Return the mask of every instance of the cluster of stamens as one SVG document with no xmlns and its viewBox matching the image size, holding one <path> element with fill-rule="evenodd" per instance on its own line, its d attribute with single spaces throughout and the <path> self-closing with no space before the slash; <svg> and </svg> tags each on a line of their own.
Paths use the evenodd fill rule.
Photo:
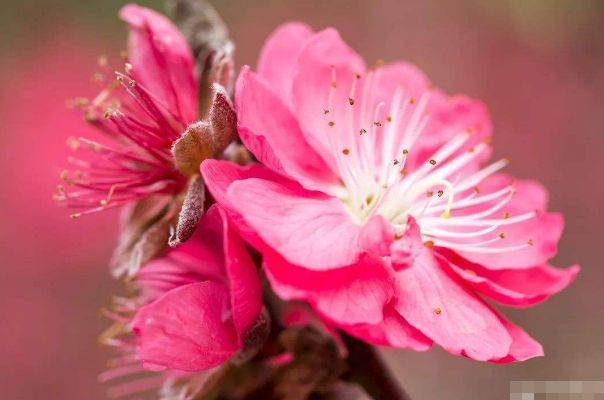
<svg viewBox="0 0 604 400">
<path fill-rule="evenodd" d="M 71 214 L 73 218 L 121 205 L 157 193 L 170 193 L 180 191 L 186 179 L 175 169 L 171 150 L 172 144 L 186 128 L 187 122 L 180 113 L 175 113 L 132 76 L 132 66 L 126 62 L 124 72 L 115 72 L 115 81 L 105 84 L 108 63 L 106 57 L 100 57 L 99 64 L 103 71 L 95 74 L 92 79 L 106 86 L 93 100 L 82 98 L 74 100 L 71 105 L 82 110 L 86 121 L 97 128 L 103 135 L 96 140 L 78 137 L 68 139 L 68 146 L 79 154 L 68 158 L 69 168 L 62 171 L 60 176 L 64 184 L 58 186 L 54 200 L 81 211 Z"/>
<path fill-rule="evenodd" d="M 477 253 L 497 253 L 517 250 L 533 245 L 533 239 L 527 238 L 521 242 L 503 246 L 497 243 L 507 239 L 503 227 L 533 219 L 538 213 L 533 211 L 513 216 L 504 208 L 512 198 L 515 190 L 512 184 L 493 192 L 482 194 L 478 188 L 481 182 L 507 165 L 507 159 L 499 160 L 469 175 L 463 168 L 474 163 L 490 146 L 484 141 L 464 151 L 472 135 L 472 126 L 461 132 L 453 132 L 452 138 L 431 155 L 428 160 L 410 170 L 407 166 L 408 158 L 430 119 L 428 111 L 431 92 L 427 91 L 417 99 L 411 96 L 399 85 L 388 102 L 378 99 L 377 87 L 380 80 L 380 68 L 371 69 L 365 77 L 355 73 L 347 98 L 340 105 L 336 101 L 338 84 L 333 66 L 326 106 L 322 114 L 327 126 L 329 147 L 333 150 L 335 166 L 341 178 L 342 187 L 335 187 L 332 194 L 340 198 L 359 225 L 375 214 L 382 215 L 391 222 L 398 235 L 405 231 L 409 217 L 414 217 L 420 226 L 422 238 L 426 244 Z"/>
</svg>

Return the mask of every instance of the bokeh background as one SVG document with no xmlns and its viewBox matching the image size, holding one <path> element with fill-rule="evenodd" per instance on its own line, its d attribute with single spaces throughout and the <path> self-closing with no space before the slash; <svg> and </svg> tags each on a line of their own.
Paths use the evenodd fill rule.
<svg viewBox="0 0 604 400">
<path fill-rule="evenodd" d="M 563 267 L 579 261 L 584 270 L 570 289 L 533 309 L 507 313 L 543 343 L 547 357 L 520 364 L 502 366 L 482 364 L 451 356 L 438 349 L 421 354 L 404 351 L 383 352 L 412 399 L 507 399 L 510 380 L 604 380 L 604 268 L 601 264 L 603 228 L 604 80 L 604 0 L 460 0 L 456 1 L 364 0 L 215 0 L 215 6 L 227 22 L 238 48 L 238 64 L 254 64 L 263 40 L 276 25 L 288 20 L 303 20 L 318 29 L 330 25 L 338 28 L 345 39 L 369 61 L 407 59 L 426 71 L 435 84 L 451 92 L 462 92 L 484 100 L 490 108 L 496 129 L 495 142 L 496 156 L 512 156 L 510 171 L 517 176 L 536 178 L 550 188 L 550 208 L 566 214 L 566 229 L 555 264 Z M 86 132 L 78 116 L 65 109 L 65 100 L 97 91 L 91 79 L 99 54 L 116 58 L 125 45 L 125 29 L 114 15 L 125 1 L 25 0 L 0 0 L 0 305 L 0 399 L 104 399 L 104 389 L 95 378 L 104 367 L 108 351 L 97 345 L 96 337 L 107 324 L 97 311 L 108 303 L 115 286 L 107 274 L 107 261 L 115 239 L 116 214 L 110 213 L 71 221 L 66 210 L 56 208 L 50 199 L 66 154 L 65 138 Z M 139 2 L 163 10 L 162 0 Z"/>
</svg>

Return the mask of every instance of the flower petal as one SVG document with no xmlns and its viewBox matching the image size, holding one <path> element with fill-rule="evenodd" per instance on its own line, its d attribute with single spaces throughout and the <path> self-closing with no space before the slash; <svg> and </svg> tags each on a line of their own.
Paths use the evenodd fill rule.
<svg viewBox="0 0 604 400">
<path fill-rule="evenodd" d="M 511 343 L 510 335 L 494 313 L 483 302 L 470 292 L 456 279 L 444 270 L 430 250 L 426 249 L 416 257 L 414 265 L 397 273 L 399 290 L 398 297 L 399 301 L 394 307 L 410 324 L 451 353 L 459 355 L 464 354 L 473 359 L 485 361 L 506 356 L 509 351 Z"/>
<path fill-rule="evenodd" d="M 128 48 L 128 57 L 132 67 L 132 73 L 135 79 L 144 86 L 168 107 L 173 113 L 182 117 L 184 123 L 192 123 L 198 115 L 198 101 L 196 80 L 194 74 L 194 58 L 186 40 L 168 18 L 150 9 L 138 6 L 134 4 L 129 4 L 120 9 L 119 16 L 130 25 Z"/>
<path fill-rule="evenodd" d="M 329 143 L 329 131 L 328 120 L 344 121 L 343 115 L 326 117 L 325 111 L 328 105 L 328 94 L 335 83 L 333 103 L 344 105 L 348 100 L 350 88 L 356 74 L 363 74 L 365 70 L 365 64 L 358 54 L 343 42 L 336 29 L 328 28 L 314 35 L 308 42 L 298 58 L 298 63 L 294 73 L 293 92 L 293 100 L 300 126 L 309 144 L 331 165 L 335 165 L 334 156 Z M 344 110 L 345 107 L 336 106 L 334 112 Z M 335 72 L 336 83 L 332 81 Z"/>
<path fill-rule="evenodd" d="M 318 312 L 338 324 L 348 324 L 365 323 L 374 324 L 382 322 L 382 310 L 392 297 L 393 293 L 393 279 L 383 261 L 378 257 L 364 257 L 359 263 L 341 268 L 327 271 L 314 271 L 291 264 L 281 257 L 273 252 L 267 251 L 264 255 L 264 265 L 266 273 L 275 293 L 285 300 L 305 300 L 312 304 Z"/>
<path fill-rule="evenodd" d="M 238 129 L 243 142 L 256 155 L 259 160 L 277 172 L 283 172 L 310 189 L 325 190 L 329 192 L 329 188 L 339 185 L 339 179 L 332 172 L 325 162 L 307 142 L 299 127 L 298 122 L 295 117 L 274 91 L 254 73 L 250 71 L 248 67 L 244 67 L 239 76 L 236 87 L 236 106 L 238 114 Z"/>
<path fill-rule="evenodd" d="M 356 263 L 365 250 L 362 246 L 365 240 L 361 240 L 362 227 L 354 223 L 351 217 L 338 199 L 330 197 L 318 192 L 312 192 L 299 188 L 265 180 L 253 178 L 235 182 L 228 188 L 227 196 L 229 201 L 235 209 L 263 240 L 268 245 L 290 262 L 312 270 L 325 270 L 338 268 Z"/>
<path fill-rule="evenodd" d="M 491 269 L 505 269 L 528 268 L 544 264 L 557 253 L 557 245 L 562 233 L 564 224 L 562 214 L 545 212 L 547 205 L 547 192 L 543 186 L 536 182 L 527 180 L 519 180 L 514 182 L 515 194 L 505 206 L 500 213 L 489 218 L 501 218 L 506 212 L 510 218 L 534 211 L 537 213 L 536 217 L 520 222 L 501 227 L 501 232 L 505 234 L 505 243 L 512 245 L 531 244 L 519 250 L 490 254 L 477 253 L 468 251 L 459 251 L 460 256 Z M 511 178 L 504 175 L 495 175 L 479 184 L 481 193 L 491 193 L 510 184 Z"/>
<path fill-rule="evenodd" d="M 475 290 L 492 298 L 499 303 L 510 306 L 521 307 L 528 307 L 544 301 L 552 295 L 561 291 L 571 283 L 579 272 L 579 266 L 575 265 L 565 269 L 560 269 L 547 265 L 543 265 L 522 269 L 500 270 L 493 270 L 474 263 L 469 262 L 451 252 L 441 252 L 447 259 L 452 270 L 463 279 Z"/>
<path fill-rule="evenodd" d="M 512 362 L 525 361 L 532 358 L 544 356 L 543 347 L 535 340 L 526 333 L 523 329 L 501 317 L 500 318 L 501 322 L 506 328 L 512 339 L 512 343 L 508 355 L 502 358 L 489 361 L 496 363 L 508 363 Z"/>
<path fill-rule="evenodd" d="M 133 330 L 137 337 L 137 353 L 145 367 L 153 370 L 176 369 L 187 371 L 197 371 L 211 368 L 228 360 L 238 349 L 237 335 L 231 322 L 222 318 L 229 311 L 229 298 L 227 286 L 212 282 L 201 282 L 180 287 L 170 291 L 154 302 L 140 308 L 133 321 Z"/>
<path fill-rule="evenodd" d="M 214 207 L 208 212 L 210 213 L 216 210 L 222 224 L 224 253 L 226 272 L 228 279 L 232 314 L 232 318 L 241 343 L 250 327 L 256 322 L 262 310 L 262 288 L 255 264 L 248 253 L 242 240 L 236 232 L 230 225 L 226 212 L 218 207 Z"/>
<path fill-rule="evenodd" d="M 297 62 L 299 56 L 306 43 L 313 35 L 313 31 L 308 25 L 297 22 L 291 22 L 279 26 L 269 37 L 266 41 L 260 55 L 257 67 L 258 74 L 267 82 L 275 92 L 280 94 L 282 99 L 287 105 L 291 105 L 291 96 L 294 68 Z"/>
<path fill-rule="evenodd" d="M 412 326 L 394 310 L 388 307 L 385 311 L 383 321 L 377 324 L 343 325 L 339 327 L 349 334 L 362 340 L 370 344 L 400 348 L 408 348 L 417 351 L 427 351 L 431 346 L 433 342 L 418 330 Z"/>
</svg>

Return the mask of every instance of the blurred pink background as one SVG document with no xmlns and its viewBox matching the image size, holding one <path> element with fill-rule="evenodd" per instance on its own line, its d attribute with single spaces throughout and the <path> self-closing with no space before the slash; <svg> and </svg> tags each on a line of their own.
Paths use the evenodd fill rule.
<svg viewBox="0 0 604 400">
<path fill-rule="evenodd" d="M 566 215 L 566 229 L 555 264 L 563 267 L 578 261 L 584 270 L 570 289 L 534 309 L 507 312 L 510 317 L 543 343 L 547 357 L 513 365 L 487 365 L 448 355 L 437 349 L 424 354 L 388 350 L 383 352 L 413 400 L 507 398 L 510 380 L 604 380 L 604 312 L 602 308 L 604 269 L 600 266 L 603 184 L 604 116 L 604 2 L 596 0 L 570 1 L 525 0 L 477 1 L 336 0 L 332 1 L 223 0 L 213 2 L 228 23 L 238 48 L 238 63 L 254 65 L 263 40 L 276 25 L 288 20 L 302 20 L 319 29 L 329 25 L 339 28 L 343 37 L 369 61 L 405 59 L 418 64 L 436 84 L 450 92 L 462 92 L 486 101 L 495 123 L 495 156 L 512 156 L 510 172 L 519 177 L 540 179 L 550 190 L 550 208 Z M 3 178 L 0 189 L 0 283 L 2 323 L 0 327 L 0 399 L 103 399 L 105 388 L 96 382 L 96 375 L 103 370 L 108 351 L 97 345 L 97 336 L 107 324 L 97 311 L 109 301 L 116 286 L 109 278 L 106 265 L 115 239 L 115 212 L 71 221 L 66 210 L 55 207 L 51 197 L 67 152 L 64 140 L 87 130 L 74 112 L 65 109 L 66 100 L 96 92 L 91 80 L 99 54 L 116 57 L 125 44 L 125 30 L 114 15 L 125 1 L 79 2 L 68 0 L 0 1 L 4 41 L 0 45 L 0 110 L 2 155 L 0 162 Z M 162 1 L 142 1 L 143 5 L 162 10 Z"/>
</svg>

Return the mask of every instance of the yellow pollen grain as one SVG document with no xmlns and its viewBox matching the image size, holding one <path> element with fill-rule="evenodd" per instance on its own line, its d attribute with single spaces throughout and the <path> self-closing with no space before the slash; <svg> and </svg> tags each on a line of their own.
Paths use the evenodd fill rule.
<svg viewBox="0 0 604 400">
<path fill-rule="evenodd" d="M 503 216 L 504 219 L 508 219 L 510 218 L 510 214 L 509 212 L 505 212 Z"/>
<path fill-rule="evenodd" d="M 404 155 L 406 155 L 410 152 L 406 149 L 403 149 L 402 154 Z"/>
<path fill-rule="evenodd" d="M 370 205 L 374 197 L 374 196 L 370 194 L 370 195 L 367 196 L 365 200 L 367 205 Z"/>
<path fill-rule="evenodd" d="M 430 248 L 434 247 L 434 242 L 430 240 L 427 241 L 423 243 L 426 248 Z"/>
<path fill-rule="evenodd" d="M 451 217 L 451 213 L 449 209 L 447 209 L 441 213 L 440 217 L 446 219 L 450 218 Z"/>
<path fill-rule="evenodd" d="M 387 116 L 386 118 L 387 122 L 392 122 L 392 117 L 391 116 Z"/>
<path fill-rule="evenodd" d="M 408 172 L 407 168 L 404 168 L 400 170 L 400 174 L 403 176 L 406 176 Z"/>
</svg>

